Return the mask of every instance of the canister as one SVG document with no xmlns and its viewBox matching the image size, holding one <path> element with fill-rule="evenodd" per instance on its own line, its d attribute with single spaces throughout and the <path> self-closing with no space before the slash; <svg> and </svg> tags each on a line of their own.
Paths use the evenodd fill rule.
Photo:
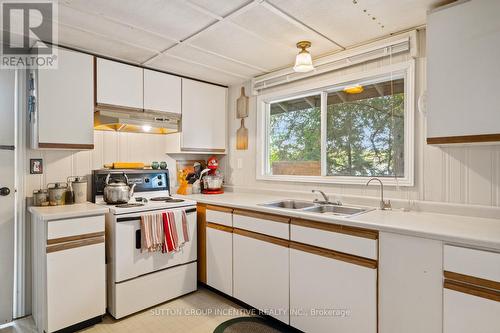
<svg viewBox="0 0 500 333">
<path fill-rule="evenodd" d="M 72 181 L 72 185 L 74 193 L 74 202 L 77 203 L 85 203 L 87 200 L 87 178 L 84 176 L 78 176 L 73 178 L 75 179 L 73 180 Z"/>
<path fill-rule="evenodd" d="M 67 184 L 65 183 L 57 182 L 59 183 L 52 183 L 47 185 L 49 197 L 49 202 L 51 206 L 64 205 L 65 203 L 65 196 L 67 188 Z"/>
<path fill-rule="evenodd" d="M 47 190 L 43 189 L 39 189 L 41 190 L 35 190 L 33 193 L 33 205 L 36 206 L 42 206 L 47 205 L 49 200 L 48 198 L 48 194 Z"/>
</svg>

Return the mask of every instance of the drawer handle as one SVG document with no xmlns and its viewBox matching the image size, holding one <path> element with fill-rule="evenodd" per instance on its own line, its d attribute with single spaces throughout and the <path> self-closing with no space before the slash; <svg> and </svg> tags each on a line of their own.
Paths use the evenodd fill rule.
<svg viewBox="0 0 500 333">
<path fill-rule="evenodd" d="M 102 243 L 106 242 L 104 236 L 99 236 L 101 237 L 97 237 L 79 240 L 63 243 L 52 245 L 46 247 L 46 254 L 50 253 L 62 251 L 76 248 L 88 246 Z"/>
<path fill-rule="evenodd" d="M 139 228 L 137 231 L 136 229 L 135 236 L 135 248 L 137 249 L 141 249 L 141 231 Z"/>
</svg>

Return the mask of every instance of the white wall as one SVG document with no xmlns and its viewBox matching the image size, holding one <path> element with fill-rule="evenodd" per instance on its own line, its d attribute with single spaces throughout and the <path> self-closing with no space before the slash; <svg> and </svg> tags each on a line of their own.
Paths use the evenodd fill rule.
<svg viewBox="0 0 500 333">
<path fill-rule="evenodd" d="M 478 146 L 441 148 L 427 145 L 425 141 L 425 116 L 419 113 L 415 106 L 415 187 L 391 187 L 387 189 L 387 196 L 401 199 L 438 201 L 495 206 L 500 206 L 500 146 Z M 256 181 L 255 147 L 256 137 L 256 97 L 250 97 L 250 115 L 245 121 L 245 125 L 249 130 L 249 149 L 245 151 L 236 150 L 236 130 L 240 127 L 240 122 L 236 117 L 236 100 L 239 96 L 241 86 L 230 86 L 229 91 L 229 153 L 226 159 L 226 182 L 236 187 L 307 191 L 313 188 L 322 189 L 329 193 L 353 195 L 379 196 L 378 188 L 352 185 L 313 184 L 267 181 Z M 419 36 L 420 55 L 417 59 L 416 74 L 416 99 L 425 89 L 426 84 L 425 75 L 425 31 L 420 31 Z M 338 71 L 328 75 L 342 75 L 371 69 L 409 59 L 408 55 L 402 55 L 380 61 L 372 62 L 344 70 Z M 245 86 L 247 95 L 250 91 L 250 84 L 246 82 Z M 238 169 L 238 159 L 242 167 Z M 293 85 L 301 85 L 298 81 Z"/>
<path fill-rule="evenodd" d="M 91 180 L 90 176 L 93 169 L 98 169 L 103 168 L 104 164 L 115 162 L 143 162 L 148 164 L 154 161 L 166 161 L 169 167 L 171 181 L 173 186 L 176 178 L 175 173 L 175 161 L 165 154 L 166 150 L 167 135 L 136 133 L 126 133 L 102 131 L 94 131 L 94 141 L 95 149 L 91 151 L 72 151 L 28 150 L 27 164 L 30 158 L 43 158 L 44 168 L 44 173 L 41 175 L 30 175 L 28 170 L 25 179 L 25 184 L 26 196 L 30 197 L 35 189 L 45 188 L 48 183 L 59 182 L 65 182 L 68 176 L 78 176 L 87 175 L 89 183 L 88 194 L 90 200 L 90 186 Z"/>
</svg>

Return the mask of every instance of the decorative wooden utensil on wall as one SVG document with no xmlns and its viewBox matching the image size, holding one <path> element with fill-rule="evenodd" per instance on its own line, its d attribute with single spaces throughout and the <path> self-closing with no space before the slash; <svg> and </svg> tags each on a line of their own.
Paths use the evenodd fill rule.
<svg viewBox="0 0 500 333">
<path fill-rule="evenodd" d="M 248 150 L 248 129 L 244 125 L 244 118 L 248 117 L 248 102 L 249 98 L 245 95 L 245 91 L 244 87 L 241 87 L 241 94 L 237 101 L 237 118 L 241 120 L 241 126 L 237 131 L 236 150 Z"/>
</svg>

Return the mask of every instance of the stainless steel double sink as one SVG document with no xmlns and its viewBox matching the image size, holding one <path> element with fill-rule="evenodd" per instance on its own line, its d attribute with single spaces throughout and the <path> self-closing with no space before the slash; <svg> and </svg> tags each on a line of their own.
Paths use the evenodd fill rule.
<svg viewBox="0 0 500 333">
<path fill-rule="evenodd" d="M 294 200 L 291 199 L 287 200 L 283 200 L 267 203 L 259 204 L 266 207 L 276 208 L 286 210 L 292 210 L 305 212 L 309 213 L 313 213 L 329 215 L 342 216 L 349 216 L 358 215 L 373 210 L 372 208 L 361 207 L 347 206 L 335 204 L 325 203 L 318 203 L 309 201 L 299 200 Z"/>
</svg>

